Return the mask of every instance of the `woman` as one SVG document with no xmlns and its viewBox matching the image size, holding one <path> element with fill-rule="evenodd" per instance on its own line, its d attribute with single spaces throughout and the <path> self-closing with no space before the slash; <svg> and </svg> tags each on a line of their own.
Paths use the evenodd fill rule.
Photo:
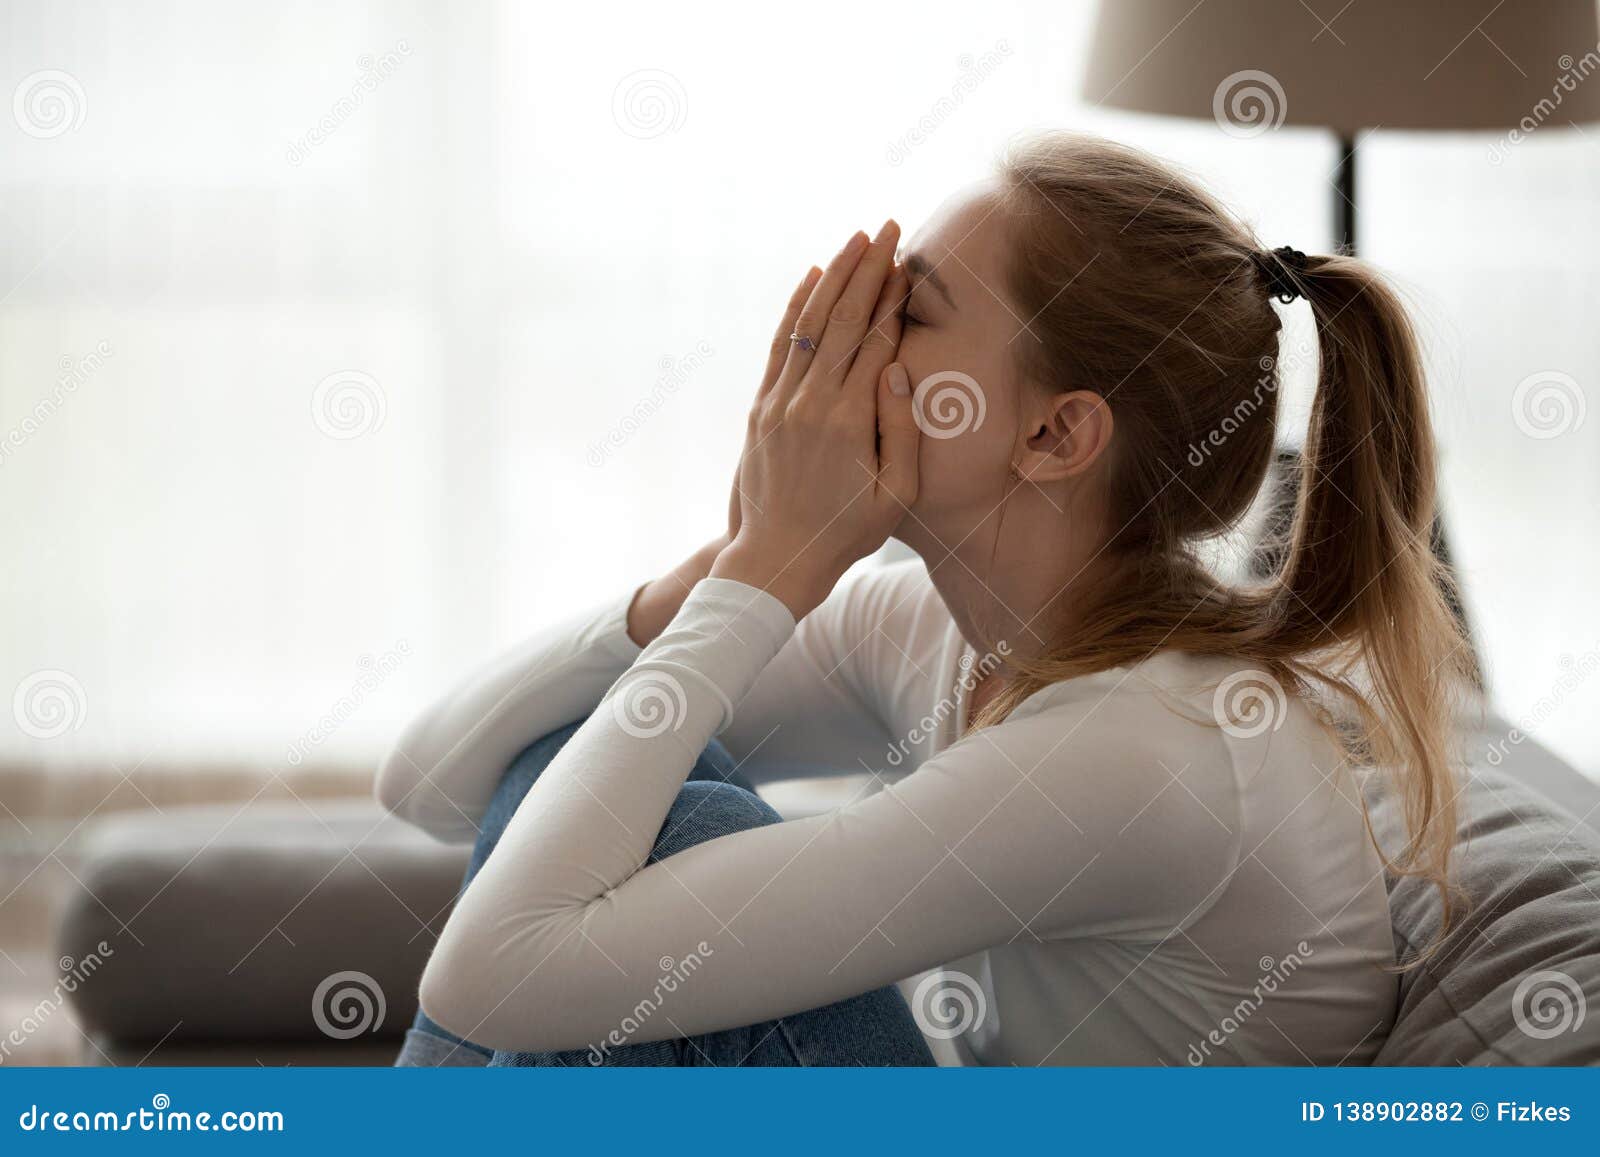
<svg viewBox="0 0 1600 1157">
<path fill-rule="evenodd" d="M 421 1015 L 402 1062 L 926 1064 L 920 1026 L 986 1064 L 1363 1063 L 1383 1044 L 1397 996 L 1383 857 L 1367 832 L 1356 771 L 1384 768 L 1406 794 L 1412 839 L 1387 866 L 1446 883 L 1452 825 L 1451 714 L 1465 656 L 1432 553 L 1433 445 L 1414 335 L 1393 293 L 1359 261 L 1262 247 L 1190 182 L 1141 153 L 1093 139 L 1054 134 L 1015 149 L 994 179 L 951 199 L 897 259 L 898 226 L 855 236 L 793 295 L 753 408 L 724 534 L 669 574 L 527 644 L 418 720 L 382 772 L 378 793 L 390 808 L 439 837 L 479 839 L 472 873 L 421 981 Z M 1236 525 L 1260 492 L 1273 459 L 1280 315 L 1273 301 L 1308 300 L 1322 353 L 1292 532 L 1276 574 L 1260 585 L 1230 586 L 1200 563 L 1196 547 Z M 838 812 L 781 823 L 741 780 L 867 769 L 873 786 Z M 892 982 L 935 967 L 949 970 L 918 991 L 958 1022 L 910 1016 Z M 893 534 L 922 560 L 840 578 Z"/>
</svg>

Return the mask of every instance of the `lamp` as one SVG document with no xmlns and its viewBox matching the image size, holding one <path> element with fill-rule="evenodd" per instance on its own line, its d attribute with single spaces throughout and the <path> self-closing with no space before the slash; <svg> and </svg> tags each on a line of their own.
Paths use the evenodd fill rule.
<svg viewBox="0 0 1600 1157">
<path fill-rule="evenodd" d="M 1586 79 L 1600 68 L 1600 37 L 1595 0 L 1536 0 L 1532 3 L 1455 0 L 1199 0 L 1106 0 L 1099 9 L 1082 94 L 1093 104 L 1135 111 L 1214 120 L 1237 135 L 1285 124 L 1328 127 L 1339 139 L 1339 165 L 1333 177 L 1334 240 L 1346 253 L 1356 251 L 1356 135 L 1370 129 L 1525 132 L 1547 124 L 1555 127 L 1600 121 L 1600 83 Z"/>
<path fill-rule="evenodd" d="M 1600 67 L 1600 31 L 1595 0 L 1543 0 L 1517 4 L 1487 0 L 1388 0 L 1102 0 L 1093 35 L 1082 95 L 1096 105 L 1171 116 L 1210 119 L 1231 136 L 1254 136 L 1283 124 L 1321 126 L 1337 135 L 1339 161 L 1332 177 L 1333 235 L 1337 249 L 1354 255 L 1357 242 L 1357 137 L 1363 129 L 1520 132 L 1600 121 L 1600 79 L 1585 83 Z M 1260 578 L 1276 572 L 1293 502 L 1276 510 L 1251 567 Z M 1291 498 L 1299 478 L 1299 452 L 1286 447 L 1277 454 L 1276 472 Z M 1434 522 L 1433 548 L 1448 569 L 1452 558 L 1441 519 Z M 1453 584 L 1443 591 L 1468 639 L 1470 627 Z M 1475 656 L 1473 666 L 1481 688 L 1483 668 Z"/>
</svg>

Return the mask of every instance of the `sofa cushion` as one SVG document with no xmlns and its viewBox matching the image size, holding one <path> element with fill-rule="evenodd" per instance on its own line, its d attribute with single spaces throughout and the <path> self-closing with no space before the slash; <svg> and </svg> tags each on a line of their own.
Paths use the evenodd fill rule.
<svg viewBox="0 0 1600 1157">
<path fill-rule="evenodd" d="M 1374 1063 L 1396 1065 L 1568 1065 L 1600 1062 L 1600 832 L 1497 769 L 1482 767 L 1471 772 L 1457 801 L 1460 810 L 1454 868 L 1462 901 L 1460 915 L 1440 940 L 1443 907 L 1432 883 L 1411 877 L 1388 880 L 1397 954 L 1407 960 L 1428 949 L 1421 963 L 1401 974 L 1399 1014 L 1394 1029 Z M 1406 829 L 1397 799 L 1376 786 L 1368 796 L 1374 830 L 1383 848 L 1399 849 Z"/>
<path fill-rule="evenodd" d="M 285 802 L 190 807 L 126 815 L 94 825 L 79 847 L 83 888 L 65 915 L 57 946 L 75 960 L 89 959 L 103 940 L 112 950 L 73 995 L 76 1010 L 87 1031 L 114 1040 L 164 1042 L 164 1049 L 204 1040 L 319 1041 L 351 1047 L 402 1036 L 416 1010 L 416 981 L 446 917 L 465 867 L 467 848 L 442 846 L 366 800 L 309 803 Z"/>
</svg>

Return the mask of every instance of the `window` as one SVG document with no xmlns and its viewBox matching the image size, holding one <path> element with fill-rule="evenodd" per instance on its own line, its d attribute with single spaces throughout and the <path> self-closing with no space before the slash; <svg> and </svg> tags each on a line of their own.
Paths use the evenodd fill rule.
<svg viewBox="0 0 1600 1157">
<path fill-rule="evenodd" d="M 1239 143 L 1200 123 L 1150 121 L 1083 108 L 1075 93 L 1092 5 L 1054 2 L 921 5 L 911 19 L 866 5 L 826 4 L 797 29 L 793 9 L 731 6 L 720 19 L 662 7 L 285 3 L 262 8 L 174 2 L 127 7 L 81 0 L 8 12 L 0 59 L 8 85 L 51 72 L 72 127 L 0 125 L 0 428 L 0 525 L 9 544 L 0 681 L 26 709 L 0 735 L 0 757 L 63 767 L 105 760 L 224 760 L 260 766 L 372 759 L 412 712 L 462 670 L 534 628 L 666 567 L 717 530 L 763 348 L 793 279 L 855 228 L 893 213 L 910 227 L 1026 128 L 1075 125 L 1143 144 L 1199 170 L 1275 244 L 1326 246 L 1332 144 L 1317 132 L 1287 130 Z M 1597 275 L 1570 255 L 1594 249 L 1595 146 L 1549 130 L 1494 167 L 1480 138 L 1369 141 L 1361 196 L 1369 254 L 1414 288 L 1432 341 L 1451 524 L 1500 706 L 1525 717 L 1600 642 L 1600 613 L 1586 594 L 1596 557 L 1595 420 L 1557 439 L 1530 439 L 1511 421 L 1511 394 L 1529 373 L 1558 369 L 1593 393 L 1600 356 L 1583 310 Z M 1593 775 L 1600 772 L 1600 736 L 1571 691 L 1531 729 Z"/>
</svg>

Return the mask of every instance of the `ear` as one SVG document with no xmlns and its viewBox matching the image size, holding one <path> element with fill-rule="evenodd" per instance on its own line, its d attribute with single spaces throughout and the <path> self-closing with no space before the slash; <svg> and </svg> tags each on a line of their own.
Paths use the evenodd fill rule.
<svg viewBox="0 0 1600 1157">
<path fill-rule="evenodd" d="M 1042 401 L 1035 412 L 1027 416 L 1028 422 L 1016 457 L 1017 469 L 1023 478 L 1040 483 L 1054 482 L 1081 474 L 1095 463 L 1111 442 L 1114 422 L 1110 408 L 1104 397 L 1091 391 L 1081 390 L 1055 395 Z"/>
</svg>

